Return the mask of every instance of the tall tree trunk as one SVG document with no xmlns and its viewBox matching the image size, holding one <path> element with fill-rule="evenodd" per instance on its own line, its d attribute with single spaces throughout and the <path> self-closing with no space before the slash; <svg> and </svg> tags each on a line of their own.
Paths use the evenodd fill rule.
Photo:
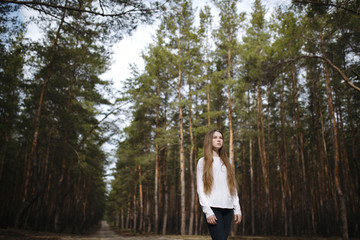
<svg viewBox="0 0 360 240">
<path fill-rule="evenodd" d="M 281 146 L 281 155 L 278 159 L 282 161 L 280 163 L 279 161 L 280 171 L 280 180 L 281 184 L 282 200 L 282 213 L 284 221 L 284 235 L 288 237 L 288 228 L 289 230 L 288 221 L 288 215 L 287 208 L 288 206 L 287 201 L 288 203 L 287 194 L 288 189 L 287 176 L 287 161 L 288 157 L 287 152 L 287 144 L 285 128 L 285 109 L 284 90 L 285 86 L 284 79 L 282 85 L 282 86 L 280 94 L 280 104 L 281 126 Z"/>
<path fill-rule="evenodd" d="M 155 143 L 156 154 L 155 159 L 155 181 L 154 186 L 155 184 L 154 195 L 154 232 L 157 234 L 159 231 L 159 157 L 159 144 L 157 143 Z"/>
<path fill-rule="evenodd" d="M 240 148 L 241 154 L 241 159 L 240 157 L 241 165 L 241 191 L 242 193 L 246 193 L 248 189 L 249 184 L 248 179 L 248 174 L 249 169 L 247 165 L 246 148 L 247 148 L 246 144 L 242 144 L 241 144 Z M 240 202 L 250 202 L 248 195 L 249 194 L 241 194 L 239 198 Z M 244 217 L 242 220 L 242 226 L 241 231 L 244 235 L 246 231 L 247 221 Z M 237 225 L 232 225 L 234 226 L 234 234 L 236 234 L 238 229 L 241 228 L 236 226 Z M 245 136 L 246 135 L 243 135 L 241 141 L 242 143 L 246 143 Z"/>
<path fill-rule="evenodd" d="M 357 203 L 358 201 L 358 195 L 353 193 L 356 193 L 356 189 L 354 184 L 353 175 L 353 171 L 351 171 L 349 162 L 349 158 L 346 146 L 345 134 L 342 109 L 341 106 L 343 105 L 340 101 L 340 97 L 336 97 L 337 107 L 337 113 L 340 130 L 339 136 L 340 138 L 340 147 L 342 155 L 341 159 L 342 169 L 343 176 L 344 180 L 347 184 L 344 185 L 344 191 L 346 196 L 347 194 L 348 200 L 346 200 L 350 203 Z M 356 212 L 355 205 L 356 204 L 351 204 L 351 208 L 353 212 Z M 334 94 L 338 95 L 337 92 L 336 90 Z"/>
<path fill-rule="evenodd" d="M 340 207 L 340 219 L 342 236 L 343 240 L 349 240 L 348 231 L 348 227 L 345 196 L 342 190 L 341 181 L 341 175 L 340 177 L 341 170 L 340 153 L 338 139 L 338 130 L 334 112 L 333 99 L 332 95 L 332 91 L 330 83 L 330 75 L 328 67 L 325 61 L 323 63 L 325 79 L 326 90 L 328 102 L 329 117 L 331 121 L 332 136 L 334 152 L 334 179 L 336 191 L 339 199 Z M 326 58 L 325 53 L 323 48 L 324 40 L 324 36 L 320 31 L 321 44 L 321 48 L 323 57 Z"/>
<path fill-rule="evenodd" d="M 199 201 L 198 196 L 199 195 L 195 194 L 195 206 L 194 210 L 195 214 L 195 230 L 194 234 L 197 235 L 199 235 L 199 226 L 200 220 L 199 215 L 202 215 L 199 210 Z M 194 169 L 196 169 L 197 162 L 196 159 L 198 159 L 198 154 L 197 147 L 195 147 L 194 154 L 195 158 L 194 165 Z M 197 134 L 195 134 L 195 136 L 194 145 L 197 146 Z M 196 190 L 197 188 L 197 183 L 198 182 L 194 181 L 195 186 L 194 187 Z M 196 171 L 194 171 L 195 179 L 197 178 L 196 173 Z"/>
<path fill-rule="evenodd" d="M 85 194 L 83 193 L 82 211 L 83 219 L 80 220 L 82 221 L 80 225 L 80 232 L 82 232 L 82 227 L 85 223 L 87 219 L 87 214 L 86 212 L 88 207 L 89 201 L 90 187 L 92 184 L 92 182 L 93 178 L 91 174 L 90 174 L 87 176 L 84 175 L 83 180 L 83 187 L 82 191 L 85 191 Z"/>
<path fill-rule="evenodd" d="M 167 230 L 168 223 L 169 209 L 169 191 L 168 180 L 167 167 L 168 147 L 168 141 L 166 133 L 165 136 L 165 144 L 163 148 L 162 169 L 162 178 L 164 189 L 163 217 L 162 226 L 162 234 L 165 235 Z M 163 120 L 164 119 L 164 126 L 165 132 L 167 129 L 167 111 L 166 104 L 165 105 Z M 168 97 L 166 93 L 165 95 L 165 102 L 167 103 L 168 101 Z"/>
<path fill-rule="evenodd" d="M 319 203 L 320 207 L 319 208 L 320 214 L 324 214 L 325 204 L 326 200 L 328 197 L 328 186 L 330 185 L 328 182 L 328 177 L 327 166 L 324 159 L 325 159 L 326 155 L 323 151 L 321 134 L 322 130 L 322 119 L 320 118 L 321 114 L 319 110 L 318 89 L 317 91 L 316 83 L 314 83 L 318 80 L 314 77 L 312 77 L 312 84 L 311 88 L 315 115 L 314 125 L 315 139 L 316 142 L 315 147 L 315 154 L 318 161 L 317 167 L 319 172 L 318 177 L 318 185 L 320 186 L 319 191 L 315 191 L 319 194 Z"/>
<path fill-rule="evenodd" d="M 179 122 L 180 144 L 180 212 L 181 218 L 180 225 L 181 223 L 180 230 L 181 235 L 185 235 L 186 226 L 185 217 L 186 219 L 185 202 L 185 165 L 184 146 L 183 125 L 183 114 L 182 99 L 181 95 L 182 81 L 182 68 L 181 64 L 179 64 L 178 75 L 178 90 L 179 118 Z M 179 39 L 179 56 L 181 59 L 181 47 L 180 49 L 181 43 Z"/>
<path fill-rule="evenodd" d="M 65 189 L 64 186 L 65 179 L 68 174 L 70 174 L 70 166 L 68 166 L 67 162 L 69 158 L 68 155 L 68 151 L 70 128 L 68 121 L 65 118 L 64 123 L 64 131 L 63 148 L 62 153 L 61 170 L 61 174 L 58 181 L 57 186 L 57 198 L 56 203 L 55 220 L 56 218 L 55 225 L 55 232 L 60 232 L 61 230 L 61 217 L 63 210 L 63 206 L 64 200 L 69 189 Z M 67 102 L 65 112 L 66 110 L 66 115 L 70 114 L 71 108 L 70 110 L 73 97 L 73 88 L 72 83 L 69 88 L 69 94 Z"/>
<path fill-rule="evenodd" d="M 137 228 L 137 200 L 136 195 L 137 197 L 136 192 L 136 184 L 134 188 L 133 201 L 133 231 L 136 232 Z"/>
<path fill-rule="evenodd" d="M 322 145 L 324 153 L 324 169 L 326 180 L 327 186 L 327 190 L 328 194 L 332 195 L 336 203 L 336 206 L 338 205 L 335 196 L 336 195 L 335 190 L 333 187 L 331 187 L 333 183 L 332 178 L 333 178 L 330 170 L 329 169 L 329 163 L 327 145 L 325 133 L 326 130 L 324 124 L 324 119 L 321 108 L 319 112 L 320 114 L 321 134 Z M 338 208 L 336 207 L 336 212 Z"/>
<path fill-rule="evenodd" d="M 138 168 L 139 186 L 139 204 L 140 210 L 139 215 L 139 226 L 138 228 L 141 233 L 144 229 L 143 223 L 144 215 L 143 197 L 143 193 L 142 178 L 141 166 L 142 165 L 138 164 Z"/>
<path fill-rule="evenodd" d="M 359 181 L 359 173 L 360 167 L 358 163 L 357 162 L 358 157 L 357 148 L 356 149 L 357 145 L 356 142 L 358 138 L 360 141 L 360 131 L 354 126 L 354 122 L 352 118 L 349 118 L 349 124 L 351 133 L 351 163 L 353 163 L 354 171 L 354 180 L 355 188 L 357 192 L 360 192 Z M 352 108 L 350 102 L 350 97 L 347 97 L 347 108 L 349 113 L 350 113 L 355 110 L 353 109 Z"/>
<path fill-rule="evenodd" d="M 52 148 L 53 142 L 52 144 L 53 133 L 55 128 L 55 124 L 54 111 L 51 116 L 51 126 L 48 133 L 47 145 L 45 157 L 43 165 L 44 166 L 40 177 L 40 181 L 44 186 L 44 193 L 42 198 L 41 203 L 45 203 L 46 206 L 41 206 L 41 210 L 45 212 L 47 219 L 50 219 L 52 210 L 51 207 L 52 201 L 51 203 L 50 195 L 52 180 L 52 173 L 53 172 L 48 169 L 52 169 L 53 163 L 53 159 L 50 159 L 51 155 Z"/>
<path fill-rule="evenodd" d="M 310 212 L 311 206 L 307 185 L 308 187 L 306 169 L 304 156 L 303 135 L 301 128 L 300 113 L 300 109 L 298 101 L 297 80 L 296 73 L 295 75 L 295 71 L 292 67 L 291 72 L 293 84 L 293 90 L 295 110 L 296 111 L 295 116 L 296 116 L 295 121 L 295 127 L 297 138 L 298 147 L 297 148 L 301 162 L 302 175 L 302 180 L 303 196 L 305 200 L 303 204 L 303 208 L 305 212 L 305 223 L 307 226 L 307 234 L 310 236 L 312 232 L 311 229 L 311 217 Z"/>
<path fill-rule="evenodd" d="M 229 83 L 228 84 L 228 111 L 229 131 L 229 160 L 234 167 L 235 165 L 234 157 L 233 134 L 233 129 L 232 112 L 232 108 L 231 89 L 231 81 L 232 77 L 231 73 L 232 67 L 231 57 L 232 57 L 231 53 L 231 49 L 229 46 L 228 51 L 228 67 L 227 71 Z M 229 33 L 228 38 L 229 44 L 231 41 L 231 33 Z"/>
<path fill-rule="evenodd" d="M 51 116 L 51 126 L 48 133 L 47 145 L 46 154 L 43 171 L 41 175 L 41 182 L 44 183 L 48 180 L 47 179 L 49 172 L 49 162 L 51 150 L 52 143 L 52 139 L 55 126 L 55 122 L 54 111 Z M 48 181 L 47 184 L 49 183 Z"/>
<path fill-rule="evenodd" d="M 1 138 L 2 138 L 1 141 L 2 141 L 0 153 L 0 182 L 1 182 L 3 174 L 3 172 L 5 161 L 6 154 L 9 140 L 9 135 L 6 131 Z"/>
<path fill-rule="evenodd" d="M 75 204 L 74 208 L 75 208 L 74 212 L 79 212 L 79 210 L 83 204 L 83 198 L 82 200 L 83 195 L 81 193 L 84 188 L 85 190 L 85 180 L 83 180 L 82 173 L 82 171 L 79 171 L 79 173 L 77 176 L 77 180 L 75 184 L 74 185 L 74 196 Z M 85 212 L 80 212 L 84 214 L 80 214 L 76 217 L 77 221 L 77 224 L 73 224 L 73 227 L 72 232 L 80 231 L 81 225 L 80 227 L 79 221 L 81 224 L 82 225 L 85 221 Z M 116 223 L 118 219 L 115 219 L 115 225 Z M 83 181 L 83 185 L 82 183 Z"/>
<path fill-rule="evenodd" d="M 124 229 L 125 227 L 125 219 L 124 212 L 124 208 L 121 208 L 120 211 L 120 222 L 118 227 L 120 227 L 120 229 Z"/>
<path fill-rule="evenodd" d="M 159 197 L 159 191 L 158 193 L 159 185 L 159 168 L 160 156 L 158 139 L 159 137 L 159 116 L 160 112 L 159 108 L 159 104 L 157 104 L 156 107 L 156 119 L 155 140 L 155 169 L 154 190 L 154 230 L 155 234 L 157 234 L 159 229 Z M 159 87 L 158 85 L 157 87 L 157 96 L 159 97 L 160 92 Z"/>
<path fill-rule="evenodd" d="M 26 173 L 25 174 L 24 189 L 21 206 L 18 211 L 15 220 L 15 227 L 18 228 L 21 226 L 21 218 L 26 211 L 34 202 L 40 194 L 41 189 L 37 189 L 34 194 L 30 196 L 29 190 L 33 188 L 30 187 L 30 180 L 31 176 L 36 170 L 36 161 L 35 157 L 40 127 L 40 120 L 43 103 L 48 84 L 49 81 L 52 75 L 52 67 L 54 62 L 55 56 L 57 50 L 58 40 L 60 36 L 60 31 L 63 25 L 66 14 L 66 10 L 64 10 L 57 31 L 56 36 L 54 40 L 52 48 L 46 75 L 44 81 L 40 95 L 40 97 L 34 124 L 35 127 L 32 142 L 31 149 L 27 161 Z M 67 1 L 65 1 L 65 8 L 67 5 Z"/>
<path fill-rule="evenodd" d="M 128 200 L 126 218 L 126 225 L 125 223 L 126 228 L 130 228 L 130 214 L 131 210 L 130 212 L 131 208 L 131 196 L 129 193 Z"/>
<path fill-rule="evenodd" d="M 198 152 L 197 145 L 198 147 L 197 135 L 195 131 L 194 140 L 194 159 L 193 164 L 194 174 L 193 178 L 194 184 L 194 235 L 198 235 L 199 217 L 199 211 L 198 207 L 199 205 L 198 196 L 196 192 L 197 187 L 196 182 L 196 169 L 197 163 L 196 159 L 198 159 Z M 195 107 L 198 106 L 198 100 L 199 98 L 198 91 L 196 91 L 195 103 Z M 199 120 L 199 111 L 196 110 L 195 115 L 197 120 L 198 118 Z"/>
<path fill-rule="evenodd" d="M 191 83 L 189 83 L 189 124 L 190 144 L 191 144 L 189 158 L 189 162 L 190 182 L 191 187 L 190 189 L 191 193 L 190 202 L 190 210 L 189 223 L 188 234 L 191 235 L 193 234 L 194 217 L 195 199 L 195 187 L 194 168 L 193 164 L 194 146 L 194 141 L 192 125 L 192 105 L 193 103 L 192 98 L 192 94 Z"/>
<path fill-rule="evenodd" d="M 149 188 L 149 184 L 146 184 L 146 200 L 147 198 L 146 204 L 146 208 L 145 212 L 147 225 L 147 230 L 146 230 L 148 233 L 151 232 L 152 224 L 151 225 L 152 220 L 151 222 L 150 211 L 150 205 Z"/>
<path fill-rule="evenodd" d="M 265 214 L 263 224 L 263 228 L 264 234 L 267 234 L 269 211 L 270 204 L 269 203 L 269 192 L 270 194 L 269 185 L 269 176 L 268 163 L 266 151 L 265 146 L 265 135 L 264 124 L 263 115 L 262 102 L 260 85 L 260 81 L 258 81 L 257 86 L 257 100 L 258 104 L 257 115 L 257 122 L 258 136 L 259 154 L 260 152 L 261 167 L 263 176 L 265 195 Z"/>
<path fill-rule="evenodd" d="M 208 126 L 210 129 L 211 125 L 210 108 L 210 87 L 209 70 L 209 63 L 207 58 L 206 59 L 206 78 L 207 76 L 206 85 L 206 97 L 207 113 Z M 205 56 L 207 57 L 207 55 Z"/>
<path fill-rule="evenodd" d="M 254 201 L 254 175 L 253 156 L 253 144 L 252 135 L 253 134 L 249 133 L 249 157 L 250 177 L 250 202 L 251 222 L 251 234 L 254 235 L 255 235 L 255 220 Z M 250 105 L 251 107 L 250 98 L 250 89 L 248 92 L 248 104 L 249 108 L 248 110 L 249 114 L 248 119 L 248 128 L 250 132 L 252 128 L 251 125 L 251 112 Z"/>
<path fill-rule="evenodd" d="M 322 113 L 322 112 L 321 108 L 319 112 L 320 114 L 321 134 L 322 146 L 324 153 L 324 170 L 326 179 L 325 184 L 326 182 L 326 192 L 325 201 L 328 203 L 325 205 L 325 209 L 326 213 L 329 211 L 333 211 L 334 213 L 335 218 L 338 219 L 339 215 L 339 205 L 336 190 L 334 186 L 334 178 L 331 171 L 329 170 L 331 166 L 330 165 L 328 157 L 327 143 L 326 138 L 326 131 L 324 121 L 324 117 Z M 324 223 L 328 232 L 330 229 L 326 226 L 332 222 L 330 221 L 329 221 L 325 216 Z M 332 198 L 332 201 L 327 200 Z"/>
<path fill-rule="evenodd" d="M 164 204 L 163 219 L 162 230 L 162 234 L 165 235 L 166 233 L 168 219 L 169 203 L 169 189 L 168 185 L 166 169 L 167 153 L 167 144 L 164 148 L 163 161 L 162 171 L 163 177 L 162 175 L 164 186 Z"/>
<path fill-rule="evenodd" d="M 180 61 L 179 61 L 178 70 L 178 84 L 177 82 L 178 92 L 179 124 L 180 146 L 180 157 L 179 161 L 180 167 L 180 233 L 181 235 L 185 235 L 186 227 L 185 216 L 186 218 L 185 199 L 185 161 L 184 138 L 184 126 L 183 112 L 181 92 L 182 84 L 183 79 L 182 78 L 183 73 L 182 72 L 182 66 L 181 61 Z M 178 56 L 179 60 L 183 58 L 182 53 L 182 43 L 180 38 L 178 41 Z"/>
</svg>

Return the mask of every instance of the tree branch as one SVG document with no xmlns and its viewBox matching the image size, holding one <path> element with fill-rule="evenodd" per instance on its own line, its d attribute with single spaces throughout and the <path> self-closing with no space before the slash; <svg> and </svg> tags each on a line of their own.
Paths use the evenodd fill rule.
<svg viewBox="0 0 360 240">
<path fill-rule="evenodd" d="M 99 16 L 106 17 L 119 17 L 132 13 L 141 13 L 154 11 L 159 9 L 158 8 L 150 9 L 152 8 L 147 8 L 139 9 L 134 7 L 134 8 L 124 11 L 117 13 L 105 13 L 103 9 L 102 8 L 102 12 L 86 9 L 77 8 L 69 6 L 63 6 L 54 4 L 46 3 L 48 2 L 29 1 L 9 0 L 0 0 L 0 2 L 6 3 L 10 3 L 28 6 L 28 7 L 33 6 L 42 6 L 50 8 L 67 10 L 70 11 L 74 11 L 83 13 L 87 13 Z M 167 0 L 160 6 L 162 6 L 169 0 Z M 101 7 L 103 7 L 102 5 L 101 3 Z"/>
<path fill-rule="evenodd" d="M 360 92 L 360 87 L 357 86 L 353 84 L 342 70 L 333 63 L 328 58 L 320 56 L 314 55 L 303 55 L 291 60 L 295 62 L 299 60 L 299 59 L 306 58 L 313 58 L 322 59 L 322 60 L 327 62 L 330 66 L 338 72 L 349 86 L 353 88 L 357 91 Z"/>
<path fill-rule="evenodd" d="M 91 128 L 89 132 L 85 135 L 84 136 L 79 143 L 76 148 L 75 150 L 76 154 L 80 148 L 84 143 L 87 139 L 98 126 L 111 115 L 113 114 L 120 109 L 129 102 L 125 101 L 123 104 L 107 113 L 105 115 L 100 121 Z"/>
<path fill-rule="evenodd" d="M 305 4 L 309 4 L 325 6 L 329 6 L 342 9 L 346 11 L 354 13 L 358 15 L 360 15 L 360 10 L 356 10 L 350 9 L 345 7 L 340 4 L 318 2 L 306 0 L 294 0 L 295 3 Z"/>
</svg>

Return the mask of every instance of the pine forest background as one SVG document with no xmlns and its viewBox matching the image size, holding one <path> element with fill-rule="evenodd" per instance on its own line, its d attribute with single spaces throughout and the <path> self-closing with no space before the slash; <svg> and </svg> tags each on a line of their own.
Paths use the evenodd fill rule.
<svg viewBox="0 0 360 240">
<path fill-rule="evenodd" d="M 201 157 L 204 134 L 211 129 L 218 129 L 224 132 L 228 156 L 234 161 L 239 187 L 239 195 L 243 216 L 242 223 L 232 227 L 232 235 L 340 236 L 344 239 L 360 237 L 360 180 L 360 0 L 333 1 L 297 0 L 268 9 L 265 2 L 253 0 L 250 13 L 238 8 L 237 0 L 211 0 L 196 10 L 190 0 L 164 1 L 138 1 L 89 0 L 41 1 L 0 0 L 0 80 L 0 226 L 60 232 L 84 232 L 104 218 L 115 227 L 145 233 L 193 235 L 207 234 L 207 227 L 196 196 L 196 162 Z M 99 77 L 111 66 L 112 45 L 144 23 L 156 28 L 152 43 L 143 50 L 144 70 L 132 64 L 132 76 L 124 81 L 122 90 L 116 91 L 112 82 Z M 35 41 L 26 37 L 27 23 L 23 21 L 20 11 L 26 9 L 38 13 L 30 20 L 42 29 L 44 36 Z M 106 188 L 107 168 L 112 157 L 117 159 L 110 186 Z M 112 156 L 103 145 L 116 144 L 116 155 Z"/>
</svg>

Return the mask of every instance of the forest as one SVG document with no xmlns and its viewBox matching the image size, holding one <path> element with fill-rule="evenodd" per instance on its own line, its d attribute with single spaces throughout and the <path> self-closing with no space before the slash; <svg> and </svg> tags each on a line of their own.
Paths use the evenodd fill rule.
<svg viewBox="0 0 360 240">
<path fill-rule="evenodd" d="M 191 0 L 140 1 L 89 0 L 39 1 L 0 0 L 0 142 L 0 226 L 43 231 L 83 233 L 103 219 L 119 230 L 128 229 L 136 233 L 207 235 L 207 227 L 196 193 L 196 162 L 202 156 L 204 135 L 212 128 L 223 131 L 228 156 L 235 164 L 243 221 L 232 227 L 231 235 L 330 237 L 337 236 L 345 240 L 360 237 L 360 23 L 360 0 L 295 0 L 269 8 L 266 1 L 253 0 L 249 12 L 239 9 L 239 0 L 210 0 L 197 9 Z M 132 76 L 124 80 L 121 91 L 114 90 L 113 81 L 100 78 L 110 67 L 113 52 L 111 46 L 133 32 L 141 23 L 157 29 L 152 41 L 142 52 L 144 70 L 135 64 L 131 65 Z M 29 21 L 42 29 L 43 36 L 36 40 L 25 37 L 29 22 L 24 21 L 21 14 L 24 9 L 37 12 Z M 106 187 L 107 170 L 111 157 L 116 159 L 110 187 Z M 117 146 L 113 157 L 103 146 L 108 143 Z"/>
</svg>

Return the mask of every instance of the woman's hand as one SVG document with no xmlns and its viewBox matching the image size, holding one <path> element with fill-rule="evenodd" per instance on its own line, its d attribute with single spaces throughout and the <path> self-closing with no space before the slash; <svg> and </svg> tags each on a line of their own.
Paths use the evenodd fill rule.
<svg viewBox="0 0 360 240">
<path fill-rule="evenodd" d="M 242 219 L 242 215 L 238 214 L 237 214 L 235 215 L 234 216 L 234 220 L 236 224 L 239 224 L 240 223 Z"/>
<path fill-rule="evenodd" d="M 218 224 L 217 223 L 216 220 L 217 222 L 217 219 L 215 215 L 212 215 L 208 217 L 207 220 L 208 223 L 214 225 Z"/>
</svg>

